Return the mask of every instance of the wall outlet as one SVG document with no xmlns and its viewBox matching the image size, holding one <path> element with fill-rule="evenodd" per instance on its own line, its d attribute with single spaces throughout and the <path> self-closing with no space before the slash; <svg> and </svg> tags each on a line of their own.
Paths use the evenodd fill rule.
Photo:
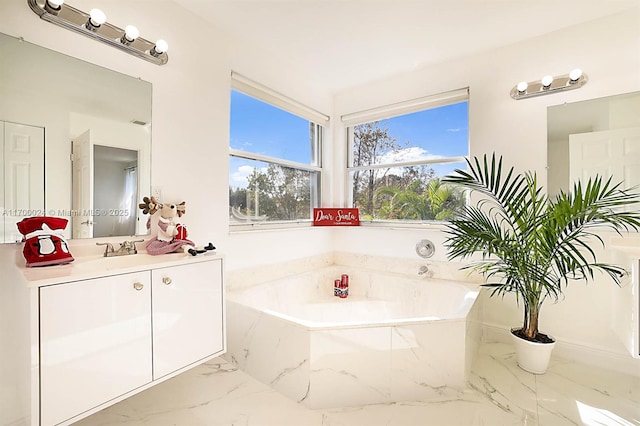
<svg viewBox="0 0 640 426">
<path fill-rule="evenodd" d="M 151 189 L 151 196 L 155 198 L 157 202 L 162 202 L 162 188 L 159 186 L 152 186 Z"/>
</svg>

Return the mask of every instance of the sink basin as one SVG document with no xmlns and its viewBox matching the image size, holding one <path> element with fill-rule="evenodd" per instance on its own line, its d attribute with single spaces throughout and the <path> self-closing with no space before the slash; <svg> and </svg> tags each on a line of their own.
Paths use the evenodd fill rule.
<svg viewBox="0 0 640 426">
<path fill-rule="evenodd" d="M 129 255 L 108 257 L 101 256 L 89 256 L 77 258 L 72 264 L 73 269 L 77 272 L 80 272 L 86 269 L 86 270 L 94 272 L 105 271 L 111 271 L 117 269 L 129 268 L 148 264 L 151 256 L 144 254 L 137 254 L 133 255 Z"/>
<path fill-rule="evenodd" d="M 184 253 L 175 253 L 159 255 L 150 255 L 145 252 L 139 252 L 138 254 L 106 257 L 102 255 L 81 256 L 71 263 L 74 274 L 88 272 L 98 273 L 102 271 L 125 270 L 131 268 L 139 268 L 156 266 L 163 263 L 184 261 L 185 257 L 190 258 L 192 257 Z"/>
</svg>

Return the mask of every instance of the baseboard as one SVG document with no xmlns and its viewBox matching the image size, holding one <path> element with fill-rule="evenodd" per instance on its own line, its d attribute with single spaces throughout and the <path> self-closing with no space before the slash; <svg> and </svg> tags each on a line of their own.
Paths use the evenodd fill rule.
<svg viewBox="0 0 640 426">
<path fill-rule="evenodd" d="M 557 357 L 577 361 L 581 363 L 630 375 L 640 377 L 640 359 L 636 359 L 628 355 L 587 346 L 574 342 L 570 342 L 559 340 L 556 343 L 552 357 Z M 483 323 L 483 341 L 494 341 L 510 343 L 510 329 L 501 326 Z"/>
</svg>

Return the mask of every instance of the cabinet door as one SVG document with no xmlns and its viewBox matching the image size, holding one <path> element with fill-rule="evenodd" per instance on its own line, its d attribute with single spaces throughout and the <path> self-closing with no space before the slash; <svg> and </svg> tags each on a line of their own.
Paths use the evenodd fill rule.
<svg viewBox="0 0 640 426">
<path fill-rule="evenodd" d="M 153 351 L 154 380 L 223 350 L 223 309 L 222 266 L 220 258 L 210 261 L 152 270 Z"/>
<path fill-rule="evenodd" d="M 152 381 L 151 358 L 151 296 L 150 271 L 141 272 L 44 287 L 40 289 L 40 323 L 41 425 L 54 425 Z"/>
</svg>

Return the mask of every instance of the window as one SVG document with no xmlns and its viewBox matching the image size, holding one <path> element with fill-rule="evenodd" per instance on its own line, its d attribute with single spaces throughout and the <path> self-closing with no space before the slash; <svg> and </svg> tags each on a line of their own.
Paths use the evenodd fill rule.
<svg viewBox="0 0 640 426">
<path fill-rule="evenodd" d="M 465 195 L 457 189 L 442 183 L 440 179 L 457 168 L 466 169 L 465 157 L 469 154 L 468 131 L 468 91 L 465 89 L 345 116 L 341 118 L 347 126 L 349 153 L 348 175 L 350 191 L 350 205 L 359 208 L 362 221 L 405 221 L 410 223 L 445 220 L 453 215 L 456 208 L 465 203 Z"/>
<path fill-rule="evenodd" d="M 323 126 L 328 121 L 327 117 L 234 73 L 232 77 L 230 134 L 229 185 L 229 206 L 230 224 L 234 226 L 272 223 L 287 224 L 311 221 L 313 209 L 320 204 L 321 162 L 321 149 Z"/>
</svg>

